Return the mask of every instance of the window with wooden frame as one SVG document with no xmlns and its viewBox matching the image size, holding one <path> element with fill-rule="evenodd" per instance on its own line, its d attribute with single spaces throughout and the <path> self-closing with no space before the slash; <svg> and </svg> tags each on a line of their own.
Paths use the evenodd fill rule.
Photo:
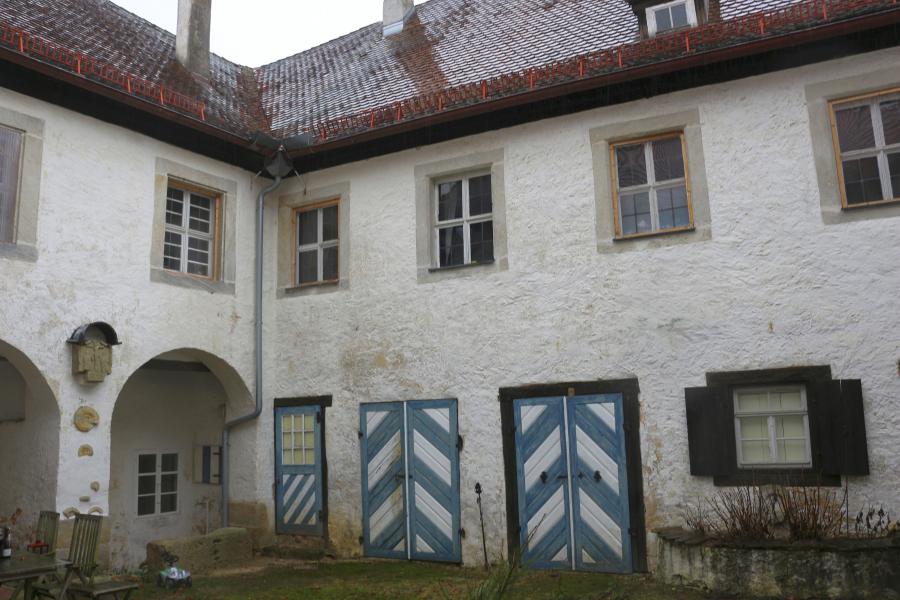
<svg viewBox="0 0 900 600">
<path fill-rule="evenodd" d="M 616 237 L 620 239 L 693 229 L 694 223 L 685 144 L 683 132 L 674 132 L 633 140 L 618 142 L 610 145 L 610 152 Z"/>
<path fill-rule="evenodd" d="M 831 125 L 843 208 L 852 208 L 900 201 L 900 88 L 877 93 L 834 101 L 830 103 Z"/>
<path fill-rule="evenodd" d="M 493 231 L 493 205 L 490 173 L 477 173 L 465 176 L 459 176 L 437 180 L 434 187 L 434 217 L 433 240 L 435 254 L 434 259 L 434 267 L 443 268 L 494 262 Z"/>
<path fill-rule="evenodd" d="M 693 0 L 675 0 L 675 1 L 658 4 L 646 8 L 646 16 L 648 33 L 650 37 L 687 27 L 693 27 L 698 25 L 695 5 Z"/>
<path fill-rule="evenodd" d="M 295 208 L 293 212 L 294 245 L 295 249 L 294 282 L 296 286 L 305 286 L 339 282 L 339 253 L 340 249 L 339 232 L 339 201 L 335 199 L 314 205 Z"/>
<path fill-rule="evenodd" d="M 805 386 L 790 386 L 751 388 L 739 388 L 734 390 L 734 405 L 737 460 L 739 468 L 770 467 L 810 467 L 811 461 L 809 426 Z"/>
<path fill-rule="evenodd" d="M 0 243 L 11 243 L 15 241 L 15 227 L 20 178 L 20 167 L 23 142 L 23 132 L 0 125 Z"/>
<path fill-rule="evenodd" d="M 139 453 L 137 463 L 137 516 L 143 516 L 178 512 L 178 467 L 179 457 L 177 453 Z"/>
<path fill-rule="evenodd" d="M 167 188 L 163 261 L 163 269 L 206 279 L 216 279 L 219 274 L 221 195 L 215 192 L 197 187 L 190 184 L 170 179 Z"/>
</svg>

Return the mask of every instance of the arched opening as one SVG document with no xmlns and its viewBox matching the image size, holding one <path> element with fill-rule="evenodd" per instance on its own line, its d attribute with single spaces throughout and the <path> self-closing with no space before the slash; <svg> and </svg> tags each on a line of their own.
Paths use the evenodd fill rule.
<svg viewBox="0 0 900 600">
<path fill-rule="evenodd" d="M 118 396 L 111 423 L 110 496 L 110 565 L 116 568 L 134 568 L 145 559 L 147 542 L 207 533 L 221 526 L 222 497 L 220 461 L 223 426 L 226 420 L 249 411 L 252 405 L 250 393 L 234 369 L 218 357 L 196 349 L 182 349 L 161 354 L 145 363 L 131 375 Z M 251 440 L 232 440 L 232 451 L 239 450 Z"/>
<path fill-rule="evenodd" d="M 19 545 L 30 539 L 41 510 L 55 510 L 59 456 L 60 414 L 56 399 L 45 379 L 34 364 L 21 351 L 0 340 L 0 483 L 0 524 L 11 527 L 14 544 Z"/>
</svg>

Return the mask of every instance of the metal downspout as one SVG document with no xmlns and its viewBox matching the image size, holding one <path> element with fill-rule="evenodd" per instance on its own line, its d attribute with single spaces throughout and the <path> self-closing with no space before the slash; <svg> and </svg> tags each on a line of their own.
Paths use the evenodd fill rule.
<svg viewBox="0 0 900 600">
<path fill-rule="evenodd" d="M 223 432 L 221 481 L 222 489 L 222 527 L 229 527 L 229 438 L 230 430 L 241 424 L 256 419 L 262 412 L 262 387 L 263 383 L 262 364 L 262 321 L 263 271 L 264 203 L 266 195 L 278 188 L 282 181 L 282 176 L 276 176 L 272 184 L 260 191 L 257 203 L 257 224 L 255 250 L 256 254 L 254 311 L 255 315 L 255 409 L 250 413 L 239 417 L 225 423 Z"/>
</svg>

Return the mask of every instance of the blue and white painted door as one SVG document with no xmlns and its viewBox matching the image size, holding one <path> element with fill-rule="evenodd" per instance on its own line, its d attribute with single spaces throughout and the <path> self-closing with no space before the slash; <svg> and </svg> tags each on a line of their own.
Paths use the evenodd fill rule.
<svg viewBox="0 0 900 600">
<path fill-rule="evenodd" d="M 461 561 L 459 489 L 459 462 L 457 408 L 455 399 L 367 404 L 361 405 L 360 418 L 364 529 L 364 554 L 371 556 L 454 562 Z"/>
<path fill-rule="evenodd" d="M 628 492 L 621 394 L 563 397 L 515 400 L 517 479 L 523 560 L 526 565 L 547 568 L 565 568 L 611 572 L 630 572 L 632 568 L 629 528 Z"/>
<path fill-rule="evenodd" d="M 321 441 L 321 406 L 316 406 L 276 408 L 276 529 L 277 533 L 294 534 L 322 535 L 324 531 L 322 516 L 322 464 Z"/>
</svg>

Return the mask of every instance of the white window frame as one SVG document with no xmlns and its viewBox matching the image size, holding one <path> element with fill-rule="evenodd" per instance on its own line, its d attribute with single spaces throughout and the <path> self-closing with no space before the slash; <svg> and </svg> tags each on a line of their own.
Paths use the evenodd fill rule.
<svg viewBox="0 0 900 600">
<path fill-rule="evenodd" d="M 135 452 L 134 458 L 135 470 L 134 482 L 135 486 L 134 508 L 136 517 L 140 519 L 176 515 L 180 513 L 181 504 L 180 499 L 181 494 L 180 469 L 182 465 L 181 453 L 176 450 L 141 450 Z M 139 480 L 142 475 L 147 476 L 149 472 L 144 473 L 140 472 L 140 457 L 145 455 L 155 455 L 156 459 L 154 476 L 155 480 L 155 489 L 153 494 L 139 494 Z M 176 475 L 175 501 L 176 507 L 174 511 L 160 512 L 162 495 L 161 484 L 163 475 Z M 139 514 L 139 498 L 152 496 L 154 500 L 154 513 Z M 177 462 L 177 467 L 175 471 L 162 471 L 162 455 L 175 454 Z M 164 495 L 172 495 L 170 491 Z"/>
<path fill-rule="evenodd" d="M 472 264 L 487 264 L 487 261 L 473 263 L 471 259 L 471 242 L 470 225 L 490 221 L 494 228 L 494 208 L 493 177 L 490 169 L 486 169 L 434 179 L 432 187 L 432 245 L 433 251 L 432 268 L 437 269 L 449 269 Z M 440 230 L 463 225 L 463 241 L 464 259 L 462 265 L 456 265 L 440 266 Z M 462 214 L 460 218 L 441 221 L 438 218 L 439 213 L 440 185 L 455 181 L 462 181 Z M 486 175 L 491 177 L 491 200 L 492 210 L 488 213 L 480 214 L 474 217 L 470 216 L 469 195 L 469 180 Z M 492 262 L 497 254 L 492 252 Z"/>
<path fill-rule="evenodd" d="M 663 9 L 669 9 L 671 17 L 671 7 L 682 4 L 685 5 L 688 22 L 688 27 L 696 27 L 698 23 L 695 6 L 693 0 L 674 0 L 672 1 L 653 5 L 645 9 L 649 37 L 653 37 L 657 34 L 656 11 Z M 679 28 L 673 28 L 660 32 L 663 34 L 679 30 Z"/>
<path fill-rule="evenodd" d="M 695 229 L 687 150 L 683 131 L 677 131 L 631 140 L 625 140 L 611 144 L 611 167 L 613 171 L 615 231 L 617 238 L 640 237 Z M 654 142 L 674 138 L 678 139 L 681 145 L 683 168 L 682 178 L 667 180 L 662 183 L 657 183 L 652 148 Z M 681 187 L 685 189 L 689 221 L 688 225 L 663 229 L 659 228 L 659 211 L 656 191 Z M 624 234 L 623 225 L 621 195 L 647 191 L 650 205 L 651 227 L 649 231 Z M 643 148 L 647 183 L 624 187 L 620 187 L 617 154 L 619 148 L 641 144 Z"/>
<path fill-rule="evenodd" d="M 167 184 L 166 195 L 166 207 L 164 213 L 165 232 L 181 235 L 179 270 L 165 268 L 165 249 L 167 244 L 164 233 L 163 246 L 163 266 L 164 270 L 202 279 L 212 280 L 217 278 L 218 247 L 219 239 L 219 211 L 220 195 L 211 190 L 203 191 L 195 189 L 176 180 L 170 179 Z M 204 240 L 208 242 L 208 252 L 207 275 L 192 273 L 187 270 L 189 262 L 196 264 L 202 264 L 195 261 L 188 261 L 189 242 L 191 238 Z M 190 228 L 190 212 L 195 196 L 210 199 L 210 223 L 209 232 L 198 231 Z M 168 193 L 168 189 L 175 189 L 183 193 L 181 221 L 181 225 L 171 224 L 167 221 L 169 213 L 167 203 L 171 199 Z"/>
<path fill-rule="evenodd" d="M 887 154 L 900 152 L 900 143 L 886 145 L 880 106 L 883 101 L 900 100 L 900 91 L 890 90 L 860 97 L 831 101 L 830 110 L 833 141 L 837 163 L 842 208 L 852 208 L 900 201 L 900 190 L 893 190 Z M 876 157 L 878 166 L 883 198 L 879 200 L 852 204 L 848 203 L 843 167 L 844 160 Z M 875 142 L 874 148 L 847 151 L 841 152 L 836 116 L 838 111 L 860 106 L 869 106 Z"/>
<path fill-rule="evenodd" d="M 734 389 L 733 395 L 735 438 L 738 468 L 745 469 L 787 469 L 808 468 L 812 467 L 811 441 L 809 422 L 809 414 L 807 400 L 806 389 L 804 385 L 782 385 L 776 386 L 743 387 Z M 805 431 L 806 453 L 807 461 L 799 463 L 778 462 L 778 440 L 775 428 L 775 418 L 781 416 L 802 416 Z M 770 454 L 773 458 L 773 462 L 755 463 L 744 462 L 742 454 L 742 441 L 740 417 L 766 417 Z M 801 409 L 769 409 L 754 411 L 740 411 L 738 399 L 739 394 L 793 392 L 800 391 Z"/>
<path fill-rule="evenodd" d="M 280 458 L 282 465 L 293 466 L 310 466 L 316 464 L 316 453 L 319 442 L 316 435 L 316 422 L 317 416 L 306 413 L 298 414 L 282 415 L 282 419 L 287 416 L 291 416 L 291 463 L 285 463 L 283 454 L 286 450 L 282 439 L 282 455 Z M 302 450 L 303 462 L 299 463 L 294 462 L 293 453 L 297 450 Z M 305 442 L 307 433 L 313 433 L 313 445 L 308 448 Z M 306 417 L 312 416 L 312 429 L 306 430 Z M 309 449 L 313 452 L 313 457 L 312 462 L 306 462 L 306 454 Z M 300 416 L 301 424 L 301 428 L 299 431 L 295 430 L 295 424 Z M 301 441 L 301 446 L 296 446 L 296 438 L 299 433 Z M 282 438 L 285 434 L 283 422 L 282 420 Z"/>
<path fill-rule="evenodd" d="M 340 200 L 336 199 L 323 202 L 308 206 L 296 207 L 293 212 L 294 248 L 294 286 L 303 287 L 338 282 L 341 276 L 340 261 Z M 315 211 L 317 216 L 317 242 L 300 245 L 300 214 Z M 317 276 L 315 281 L 300 283 L 300 252 L 317 251 Z M 325 209 L 333 206 L 337 208 L 336 222 L 337 236 L 334 240 L 323 241 L 323 214 Z M 337 249 L 337 276 L 332 279 L 324 279 L 324 249 L 333 247 Z"/>
<path fill-rule="evenodd" d="M 24 149 L 26 132 L 14 127 L 0 123 L 0 128 L 17 134 L 19 138 L 18 151 L 18 157 L 15 158 L 16 169 L 15 178 L 15 187 L 13 191 L 13 195 L 10 214 L 8 215 L 10 231 L 11 233 L 10 238 L 5 240 L 0 237 L 0 243 L 7 243 L 12 244 L 16 243 L 17 237 L 17 227 L 22 180 Z"/>
</svg>

